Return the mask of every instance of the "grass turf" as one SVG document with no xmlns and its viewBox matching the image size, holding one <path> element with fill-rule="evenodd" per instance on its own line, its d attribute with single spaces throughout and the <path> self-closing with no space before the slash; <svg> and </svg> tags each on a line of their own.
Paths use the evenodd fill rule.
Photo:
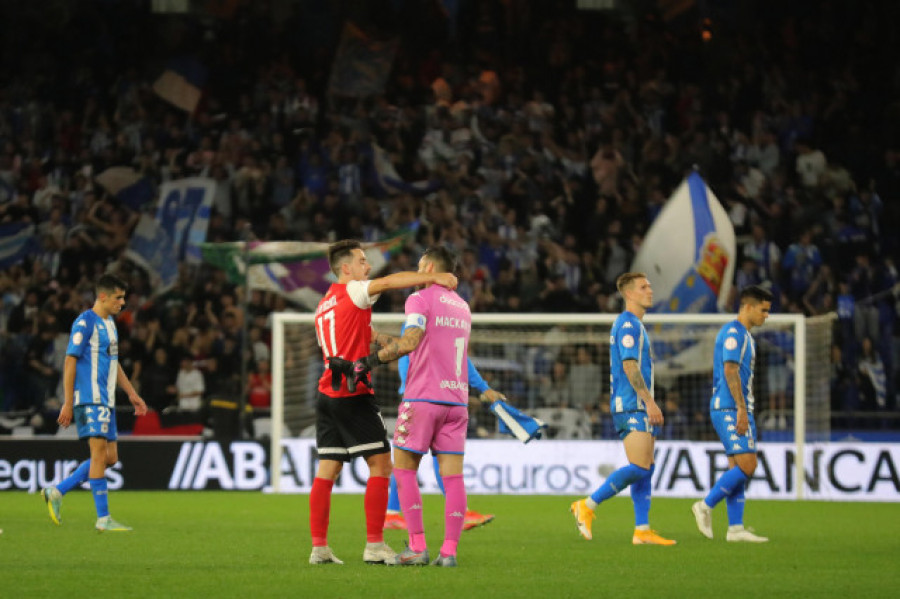
<svg viewBox="0 0 900 599">
<path fill-rule="evenodd" d="M 282 595 L 297 597 L 529 597 L 894 597 L 900 578 L 896 564 L 900 551 L 900 510 L 896 504 L 748 501 L 747 522 L 772 541 L 761 545 L 725 543 L 726 516 L 723 504 L 714 513 L 715 540 L 706 540 L 696 531 L 688 500 L 654 499 L 650 522 L 664 535 L 679 540 L 675 547 L 631 546 L 632 514 L 630 498 L 618 497 L 597 508 L 593 542 L 582 540 L 567 507 L 574 498 L 539 496 L 471 496 L 469 507 L 498 515 L 488 526 L 463 533 L 457 569 L 370 566 L 361 562 L 365 528 L 361 496 L 334 495 L 329 543 L 346 565 L 309 566 L 308 497 L 218 492 L 111 492 L 110 502 L 114 517 L 134 527 L 133 533 L 95 533 L 91 494 L 79 490 L 64 498 L 61 528 L 51 523 L 40 495 L 13 492 L 0 494 L 0 587 L 3 597 L 264 597 Z M 443 534 L 443 502 L 439 496 L 425 496 L 425 524 L 433 559 Z M 386 531 L 386 541 L 401 550 L 407 535 L 402 531 Z"/>
</svg>

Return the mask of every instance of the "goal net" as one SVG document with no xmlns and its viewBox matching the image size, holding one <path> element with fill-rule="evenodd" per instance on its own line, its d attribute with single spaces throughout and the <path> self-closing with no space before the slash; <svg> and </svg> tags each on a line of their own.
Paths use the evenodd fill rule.
<svg viewBox="0 0 900 599">
<path fill-rule="evenodd" d="M 515 405 L 549 424 L 548 437 L 556 439 L 617 439 L 609 411 L 609 339 L 615 314 L 560 315 L 556 314 L 473 314 L 469 357 L 490 386 L 505 395 Z M 805 442 L 827 441 L 830 435 L 830 367 L 832 320 L 827 317 L 805 319 L 799 315 L 771 315 L 765 325 L 753 330 L 757 350 L 754 380 L 755 413 L 760 441 L 796 442 L 798 467 L 802 467 Z M 654 394 L 664 414 L 665 424 L 659 438 L 695 441 L 717 441 L 707 412 L 712 385 L 713 346 L 717 331 L 734 315 L 647 315 L 644 320 L 650 337 L 654 359 Z M 311 314 L 277 313 L 273 325 L 273 388 L 271 465 L 280 464 L 282 433 L 295 437 L 314 437 L 316 385 L 324 367 Z M 374 370 L 373 384 L 386 423 L 391 430 L 397 412 L 399 379 L 395 363 Z M 484 405 L 470 408 L 470 437 L 499 438 L 496 419 Z M 398 335 L 404 318 L 402 314 L 373 314 L 373 326 L 380 332 Z M 277 491 L 280 473 L 272 467 L 272 487 Z"/>
</svg>

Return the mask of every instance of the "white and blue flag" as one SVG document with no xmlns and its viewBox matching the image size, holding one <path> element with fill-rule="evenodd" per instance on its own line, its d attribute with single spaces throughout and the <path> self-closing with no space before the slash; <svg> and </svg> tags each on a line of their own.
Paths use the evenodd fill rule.
<svg viewBox="0 0 900 599">
<path fill-rule="evenodd" d="M 688 313 L 718 312 L 725 309 L 733 278 L 736 258 L 736 244 L 733 226 L 726 211 L 698 173 L 692 172 L 674 192 L 649 230 L 633 263 L 631 270 L 646 273 L 654 290 L 654 312 Z"/>
<path fill-rule="evenodd" d="M 38 249 L 34 225 L 27 223 L 6 223 L 0 225 L 0 270 L 8 268 L 21 262 L 29 255 Z"/>
<path fill-rule="evenodd" d="M 210 178 L 194 177 L 166 182 L 160 186 L 160 198 L 157 214 L 157 221 L 172 241 L 174 253 L 177 259 L 192 264 L 202 263 L 202 254 L 200 246 L 206 239 L 216 181 Z"/>
</svg>

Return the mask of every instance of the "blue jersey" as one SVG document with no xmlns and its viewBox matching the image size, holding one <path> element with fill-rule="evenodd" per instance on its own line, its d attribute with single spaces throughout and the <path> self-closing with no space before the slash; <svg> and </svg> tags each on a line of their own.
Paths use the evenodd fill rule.
<svg viewBox="0 0 900 599">
<path fill-rule="evenodd" d="M 467 356 L 468 379 L 469 387 L 474 389 L 481 393 L 483 393 L 489 389 L 489 385 L 486 383 L 468 357 Z M 398 359 L 398 371 L 400 379 L 400 386 L 398 392 L 402 397 L 405 389 L 406 381 L 409 365 L 409 356 L 405 355 Z M 401 330 L 401 336 L 406 328 L 405 323 Z"/>
<path fill-rule="evenodd" d="M 713 396 L 710 403 L 710 410 L 731 409 L 736 409 L 737 406 L 726 381 L 724 368 L 726 362 L 732 362 L 738 364 L 742 391 L 748 412 L 752 414 L 754 409 L 754 399 L 752 389 L 754 364 L 756 351 L 755 343 L 749 331 L 737 319 L 721 327 L 716 339 L 714 351 L 713 382 Z"/>
<path fill-rule="evenodd" d="M 649 337 L 640 319 L 632 313 L 625 311 L 617 317 L 611 329 L 610 346 L 610 376 L 611 384 L 610 407 L 612 413 L 636 411 L 645 411 L 645 404 L 639 397 L 625 374 L 623 363 L 626 359 L 637 361 L 643 379 L 652 396 L 654 387 L 652 357 Z"/>
<path fill-rule="evenodd" d="M 66 354 L 77 358 L 74 391 L 74 406 L 96 404 L 113 407 L 115 403 L 115 392 L 118 370 L 118 337 L 115 323 L 112 317 L 102 318 L 91 309 L 79 315 L 72 327 Z"/>
</svg>

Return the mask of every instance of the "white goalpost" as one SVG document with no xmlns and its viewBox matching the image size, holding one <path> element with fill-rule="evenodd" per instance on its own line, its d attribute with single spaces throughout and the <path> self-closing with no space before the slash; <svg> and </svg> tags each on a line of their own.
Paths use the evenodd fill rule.
<svg viewBox="0 0 900 599">
<path fill-rule="evenodd" d="M 614 439 L 608 409 L 609 391 L 609 331 L 617 314 L 489 314 L 473 313 L 469 357 L 490 385 L 505 394 L 515 405 L 551 419 L 551 439 Z M 761 443 L 776 441 L 794 444 L 793 468 L 797 499 L 803 498 L 806 467 L 804 454 L 806 442 L 827 441 L 830 434 L 830 356 L 832 319 L 828 316 L 808 319 L 796 314 L 776 314 L 753 333 L 757 343 L 756 369 L 753 383 L 756 419 Z M 644 321 L 650 335 L 654 357 L 655 393 L 667 420 L 660 439 L 673 438 L 696 442 L 717 441 L 707 414 L 712 382 L 713 345 L 720 326 L 734 319 L 734 314 L 647 314 Z M 314 314 L 276 313 L 273 319 L 272 344 L 272 422 L 270 442 L 270 487 L 273 492 L 282 491 L 283 449 L 285 438 L 314 437 L 314 411 L 317 383 L 324 368 L 314 329 Z M 395 366 L 386 366 L 373 372 L 376 394 L 387 424 L 396 416 L 398 379 Z M 373 327 L 382 332 L 399 335 L 403 314 L 373 314 Z M 491 418 L 477 419 L 477 434 L 485 439 L 495 436 L 495 424 Z"/>
</svg>

